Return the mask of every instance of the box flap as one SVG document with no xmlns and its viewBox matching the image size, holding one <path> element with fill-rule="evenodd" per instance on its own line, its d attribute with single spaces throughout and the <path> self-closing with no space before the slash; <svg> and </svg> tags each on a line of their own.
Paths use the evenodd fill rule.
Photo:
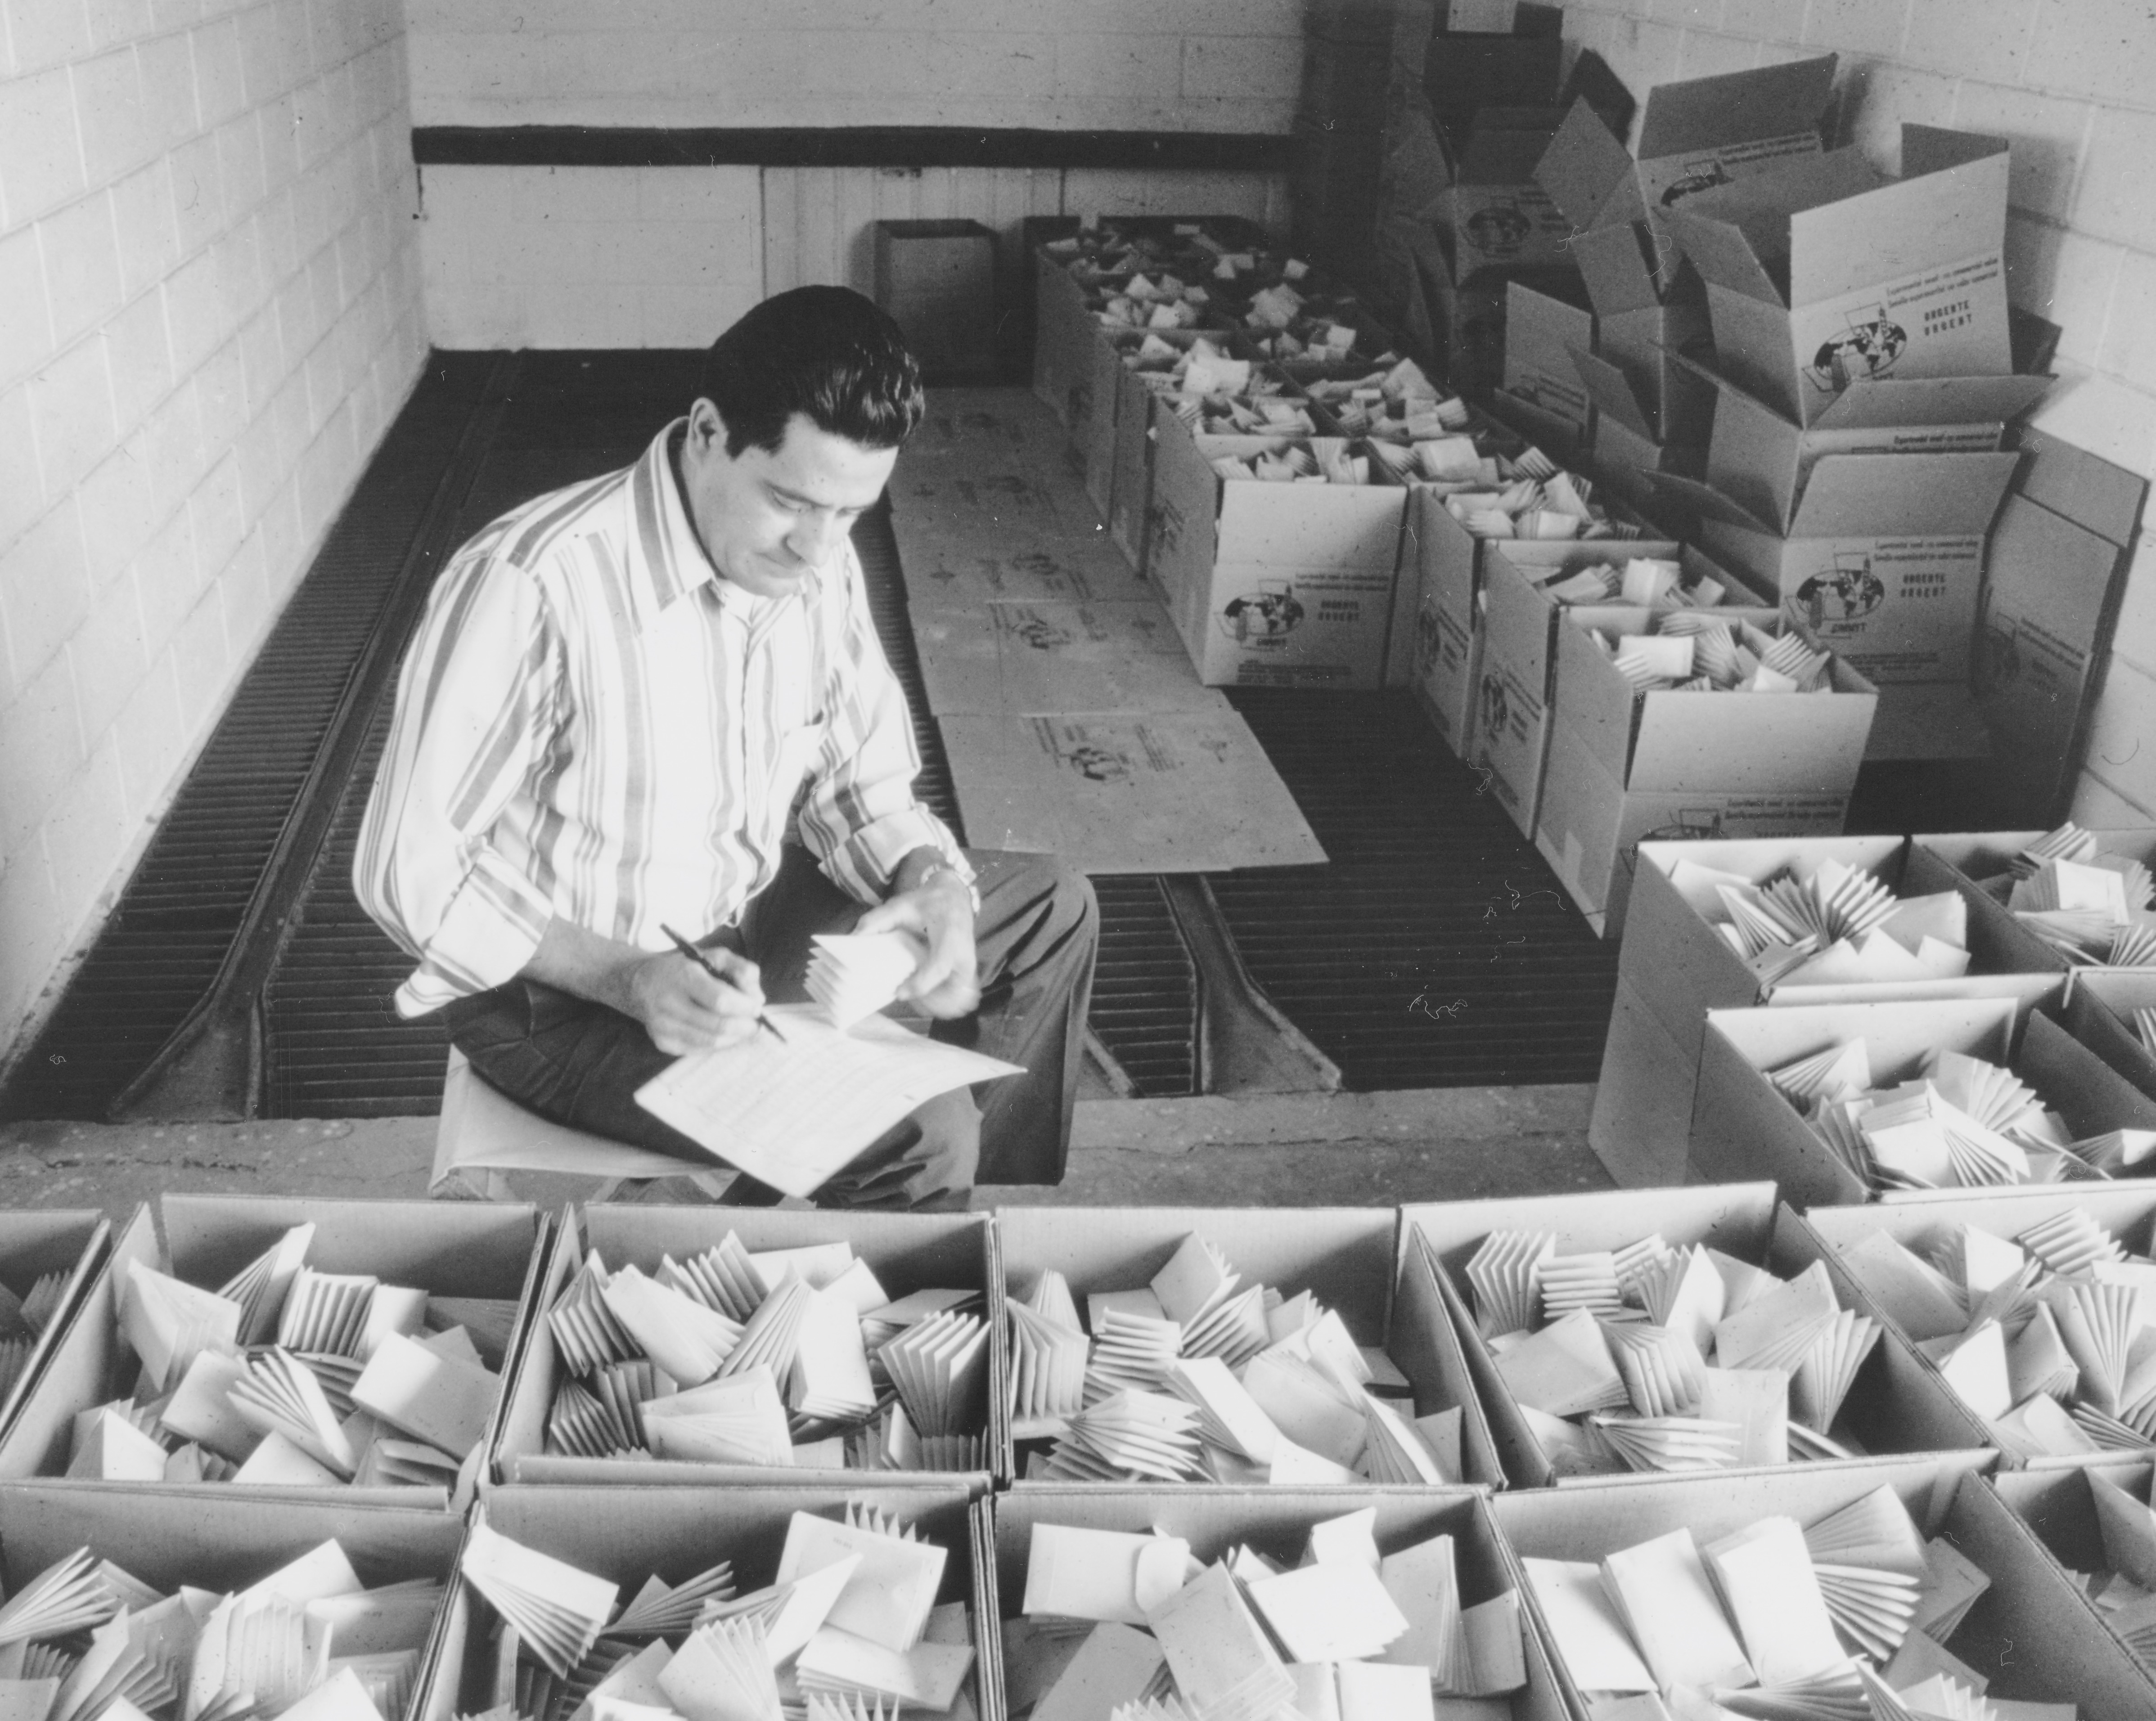
<svg viewBox="0 0 2156 1721">
<path fill-rule="evenodd" d="M 1815 431 L 1927 426 L 1953 426 L 2011 421 L 2033 408 L 2052 387 L 2053 377 L 2016 375 L 1955 377 L 1855 379 L 1815 416 L 1810 428 Z"/>
<path fill-rule="evenodd" d="M 1856 537 L 1923 534 L 1981 535 L 1988 530 L 2017 468 L 2017 453 L 1882 454 L 1836 455 L 1822 458 L 1815 466 L 1789 535 L 1802 538 Z"/>
<path fill-rule="evenodd" d="M 1661 301 L 1662 274 L 1658 270 L 1652 232 L 1641 222 L 1628 222 L 1596 228 L 1573 237 L 1571 253 L 1584 282 L 1590 303 L 1599 315 L 1607 317 L 1658 306 Z"/>
<path fill-rule="evenodd" d="M 1750 792 L 1847 794 L 1854 788 L 1876 706 L 1876 694 L 1837 693 L 1782 695 L 1654 692 L 1643 699 L 1626 786 L 1634 792 L 1676 792 L 1744 790 Z"/>
<path fill-rule="evenodd" d="M 1880 705 L 1866 755 L 1868 761 L 1968 760 L 1988 760 L 1993 754 L 1987 725 L 1969 685 L 1958 681 L 1889 684 L 1881 688 Z"/>
<path fill-rule="evenodd" d="M 1586 229 L 1608 223 L 1625 223 L 1644 218 L 1631 154 L 1584 98 L 1575 101 L 1552 139 L 1535 171 L 1535 179 L 1575 228 Z"/>
<path fill-rule="evenodd" d="M 1796 220 L 1806 211 L 1838 205 L 1892 183 L 1852 148 L 1792 161 L 1737 183 L 1693 197 L 1670 212 L 1670 223 L 1679 244 L 1707 281 L 1769 305 L 1785 305 L 1793 301 L 1777 274 L 1787 279 Z M 1866 272 L 1867 280 L 1888 273 L 1884 268 Z"/>
<path fill-rule="evenodd" d="M 1972 131 L 1938 127 L 1905 122 L 1901 133 L 1901 177 L 1905 180 L 1955 168 L 2007 153 L 2010 147 L 2005 137 Z"/>
<path fill-rule="evenodd" d="M 2141 476 L 2030 425 L 2018 431 L 2015 443 L 2031 458 L 2019 486 L 2029 499 L 2122 546 L 2133 542 L 2148 485 Z"/>
<path fill-rule="evenodd" d="M 1685 513 L 1750 532 L 1779 537 L 1774 528 L 1711 485 L 1701 481 L 1666 472 L 1646 474 L 1659 500 Z"/>
<path fill-rule="evenodd" d="M 1783 137 L 1816 127 L 1830 95 L 1838 59 L 1832 53 L 1816 58 L 1656 85 L 1648 92 L 1635 151 L 1640 161 L 1713 150 L 1735 143 Z"/>
<path fill-rule="evenodd" d="M 2003 141 L 1986 140 L 1994 147 L 1968 160 L 1791 214 L 1789 304 L 1799 306 L 1839 299 L 1882 281 L 1896 279 L 1949 263 L 1999 253 L 2005 243 L 2010 156 Z"/>
<path fill-rule="evenodd" d="M 1635 434 L 1650 442 L 1656 439 L 1647 416 L 1629 378 L 1621 368 L 1599 356 L 1573 346 L 1571 355 L 1577 373 L 1591 401 L 1605 420 L 1614 420 Z"/>
<path fill-rule="evenodd" d="M 1532 182 L 1537 164 L 1554 136 L 1554 127 L 1494 125 L 1490 123 L 1490 110 L 1486 110 L 1480 123 L 1462 149 L 1455 177 L 1455 187 L 1517 185 Z"/>
</svg>

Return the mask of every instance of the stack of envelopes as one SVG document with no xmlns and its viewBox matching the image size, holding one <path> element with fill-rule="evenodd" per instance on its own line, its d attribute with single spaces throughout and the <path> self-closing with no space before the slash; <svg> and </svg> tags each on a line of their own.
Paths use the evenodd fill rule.
<svg viewBox="0 0 2156 1721">
<path fill-rule="evenodd" d="M 2006 1450 L 2029 1457 L 2142 1451 L 2156 1445 L 2156 1261 L 2133 1253 L 2083 1208 L 2071 1206 L 2009 1237 L 1964 1222 L 1943 1226 L 1922 1255 L 1883 1231 L 1871 1232 L 1840 1250 L 1845 1267 Z"/>
<path fill-rule="evenodd" d="M 2092 833 L 2070 822 L 2036 841 L 2015 857 L 2007 872 L 1978 882 L 1988 894 L 2003 901 L 2022 925 L 2077 966 L 2156 967 L 2156 881 L 2143 863 L 2133 857 L 2105 853 Z"/>
<path fill-rule="evenodd" d="M 965 1601 L 937 1602 L 948 1554 L 893 1518 L 856 1503 L 836 1518 L 794 1513 L 770 1585 L 738 1595 L 731 1561 L 670 1585 L 654 1575 L 624 1606 L 619 1585 L 475 1524 L 460 1571 L 495 1611 L 495 1703 L 529 1721 L 779 1721 L 806 1713 L 853 1721 L 918 1713 L 963 1718 L 978 1713 L 965 1685 L 975 1657 Z"/>
<path fill-rule="evenodd" d="M 1652 1235 L 1619 1250 L 1558 1254 L 1549 1235 L 1500 1231 L 1487 1237 L 1466 1266 L 1480 1339 L 1555 1471 L 1562 1474 L 1710 1468 L 1850 1457 L 1831 1431 L 1861 1368 L 1881 1335 L 1876 1322 L 1840 1307 L 1824 1264 L 1816 1263 L 1789 1281 L 1702 1244 L 1678 1249 Z"/>
<path fill-rule="evenodd" d="M 1431 1712 L 1432 1696 L 1500 1699 L 1527 1680 L 1518 1593 L 1508 1590 L 1471 1607 L 1460 1596 L 1452 1537 L 1439 1536 L 1382 1555 L 1374 1538 L 1373 1508 L 1314 1525 L 1306 1546 L 1285 1561 L 1240 1544 L 1209 1565 L 1196 1560 L 1184 1539 L 1049 1524 L 1033 1526 L 1021 1618 L 1004 1622 L 1006 1702 L 1014 1721 L 1121 1721 L 1179 1715 L 1189 1721 L 1268 1721 L 1289 1713 L 1332 1721 L 1383 1721 Z"/>
<path fill-rule="evenodd" d="M 1787 1517 L 1768 1517 L 1703 1545 L 1682 1528 L 1594 1561 L 1522 1560 L 1556 1653 L 1596 1715 L 1638 1721 L 1729 1714 L 1775 1721 L 1885 1721 L 1907 1714 L 1939 1718 L 1990 1716 L 1982 1700 L 1987 1681 L 1945 1647 L 1990 1580 L 1944 1539 L 1926 1541 L 1892 1487 L 1883 1486 L 1806 1528 Z M 2015 1709 L 2016 1721 L 2072 1721 L 2073 1704 L 2030 1703 Z"/>
<path fill-rule="evenodd" d="M 562 1370 L 547 1429 L 548 1452 L 589 1457 L 640 1455 L 691 1462 L 832 1468 L 971 1471 L 983 1468 L 990 1338 L 978 1292 L 959 1288 L 920 1289 L 894 1301 L 846 1241 L 757 1253 L 730 1232 L 709 1250 L 683 1263 L 666 1256 L 649 1275 L 629 1263 L 610 1272 L 595 1251 L 557 1298 L 547 1317 Z"/>
<path fill-rule="evenodd" d="M 1053 1442 L 1028 1455 L 1028 1478 L 1064 1481 L 1216 1481 L 1237 1483 L 1445 1483 L 1460 1479 L 1459 1409 L 1415 1418 L 1404 1378 L 1380 1350 L 1360 1347 L 1339 1317 L 1306 1291 L 1291 1298 L 1240 1276 L 1208 1239 L 1193 1232 L 1144 1288 L 1093 1293 L 1086 1299 L 1091 1344 L 1063 1274 L 1050 1268 L 1022 1295 L 1010 1296 L 1012 1429 L 1017 1441 Z"/>
<path fill-rule="evenodd" d="M 15 1721 L 232 1721 L 239 1717 L 300 1717 L 302 1721 L 400 1721 L 413 1694 L 424 1647 L 443 1601 L 443 1585 L 428 1579 L 366 1589 L 338 1543 L 331 1540 L 242 1591 L 228 1595 L 187 1586 L 167 1596 L 83 1549 L 36 1575 L 0 1611 L 0 1683 Z"/>
<path fill-rule="evenodd" d="M 1960 978 L 1970 967 L 1966 899 L 1953 891 L 1898 899 L 1874 873 L 1831 858 L 1799 860 L 1758 884 L 1692 858 L 1680 860 L 1671 880 L 1690 900 L 1714 899 L 1708 922 L 1756 976 L 1763 995 L 1781 984 L 1851 985 Z"/>
<path fill-rule="evenodd" d="M 305 1263 L 316 1227 L 299 1225 L 217 1292 L 201 1288 L 134 1261 L 121 1288 L 119 1329 L 141 1365 L 136 1397 L 96 1407 L 76 1417 L 67 1474 L 105 1481 L 231 1481 L 264 1485 L 453 1486 L 476 1462 L 499 1396 L 499 1370 L 516 1317 L 515 1300 L 435 1297 L 422 1288 L 385 1284 L 369 1276 L 320 1273 Z"/>
<path fill-rule="evenodd" d="M 1926 1056 L 1918 1078 L 1890 1088 L 1874 1087 L 1869 1051 L 1861 1040 L 1840 1043 L 1764 1073 L 1851 1175 L 1876 1189 L 1931 1189 L 2099 1180 L 2148 1145 L 2117 1131 L 2077 1141 L 2040 1094 L 2006 1068 L 1965 1053 L 1938 1047 Z"/>
</svg>

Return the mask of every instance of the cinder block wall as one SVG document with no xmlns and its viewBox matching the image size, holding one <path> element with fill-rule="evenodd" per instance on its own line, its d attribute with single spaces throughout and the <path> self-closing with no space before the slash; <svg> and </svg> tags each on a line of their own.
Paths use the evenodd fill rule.
<svg viewBox="0 0 2156 1721">
<path fill-rule="evenodd" d="M 1301 69 L 1301 0 L 405 0 L 416 125 L 682 127 L 913 126 L 1281 133 L 1291 126 Z M 431 338 L 448 347 L 700 346 L 765 294 L 814 280 L 870 286 L 870 227 L 878 218 L 971 217 L 1008 233 L 1028 214 L 1155 213 L 1203 207 L 1285 225 L 1285 188 L 1276 175 L 1214 173 L 1181 176 L 998 169 L 561 168 L 437 166 L 422 171 L 423 251 Z"/>
<path fill-rule="evenodd" d="M 1566 35 L 1601 52 L 1632 89 L 1831 50 L 1844 55 L 1835 141 L 1861 146 L 1884 166 L 1897 165 L 1899 126 L 1907 120 L 2008 136 L 2014 152 L 2008 262 L 2012 300 L 2062 325 L 2061 383 L 2036 417 L 2048 430 L 2143 475 L 2156 474 L 2156 31 L 2147 0 L 1568 0 Z M 2141 535 L 2073 815 L 2090 826 L 2156 825 L 2156 537 Z"/>
<path fill-rule="evenodd" d="M 418 373 L 425 351 L 415 243 L 406 70 L 398 0 L 270 0 L 116 7 L 72 0 L 6 0 L 0 33 L 0 1048 L 13 1041 L 24 1016 L 132 863 L 155 818 Z"/>
</svg>

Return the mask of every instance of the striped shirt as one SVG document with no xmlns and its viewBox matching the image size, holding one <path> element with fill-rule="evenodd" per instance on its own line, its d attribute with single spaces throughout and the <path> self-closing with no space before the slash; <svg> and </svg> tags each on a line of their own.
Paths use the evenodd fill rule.
<svg viewBox="0 0 2156 1721">
<path fill-rule="evenodd" d="M 776 875 L 789 817 L 805 777 L 798 830 L 833 881 L 864 904 L 882 900 L 899 863 L 917 847 L 935 847 L 968 879 L 973 876 L 947 828 L 914 798 L 918 763 L 906 705 L 875 637 L 853 545 L 783 597 L 761 597 L 722 579 L 703 553 L 668 457 L 678 420 L 630 468 L 537 498 L 496 520 L 462 548 L 438 581 L 400 674 L 395 720 L 361 832 L 352 879 L 360 904 L 418 963 L 394 996 L 400 1016 L 421 1016 L 455 998 L 506 983 L 526 967 L 552 917 L 654 952 L 670 948 L 662 922 L 695 935 L 729 924 Z"/>
</svg>

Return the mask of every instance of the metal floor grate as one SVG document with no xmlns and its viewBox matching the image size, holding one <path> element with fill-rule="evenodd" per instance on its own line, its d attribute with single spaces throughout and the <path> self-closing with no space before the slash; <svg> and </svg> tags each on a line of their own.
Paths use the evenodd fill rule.
<svg viewBox="0 0 2156 1721">
<path fill-rule="evenodd" d="M 1231 690 L 1229 697 L 1257 735 L 1331 858 L 1327 866 L 1215 875 L 1209 881 L 1249 970 L 1286 1016 L 1339 1066 L 1354 1089 L 1594 1081 L 1597 1074 L 1614 988 L 1616 944 L 1599 940 L 1573 909 L 1545 863 L 1404 694 Z"/>
</svg>

